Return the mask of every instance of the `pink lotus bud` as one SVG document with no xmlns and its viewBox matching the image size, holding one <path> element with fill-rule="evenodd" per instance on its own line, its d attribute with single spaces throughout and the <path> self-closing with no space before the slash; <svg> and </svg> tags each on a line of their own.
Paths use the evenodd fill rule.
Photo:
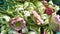
<svg viewBox="0 0 60 34">
<path fill-rule="evenodd" d="M 54 18 L 55 22 L 58 24 L 60 24 L 60 16 L 59 15 L 55 15 Z"/>
<path fill-rule="evenodd" d="M 40 17 L 36 11 L 32 11 L 32 13 L 35 18 L 38 25 L 45 23 L 44 22 Z"/>
<path fill-rule="evenodd" d="M 47 7 L 45 11 L 47 15 L 50 15 L 55 11 L 51 8 Z"/>
</svg>

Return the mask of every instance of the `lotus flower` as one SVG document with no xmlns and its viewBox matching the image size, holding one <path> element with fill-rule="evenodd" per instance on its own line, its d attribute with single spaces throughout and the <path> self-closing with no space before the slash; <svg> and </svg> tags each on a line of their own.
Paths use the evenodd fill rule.
<svg viewBox="0 0 60 34">
<path fill-rule="evenodd" d="M 51 15 L 54 11 L 52 8 L 48 7 L 48 5 L 47 1 L 43 0 L 43 3 L 46 8 L 45 11 L 47 15 Z"/>
<path fill-rule="evenodd" d="M 55 23 L 60 24 L 60 16 L 59 15 L 55 15 L 54 18 Z"/>
<path fill-rule="evenodd" d="M 38 25 L 45 23 L 44 22 L 41 18 L 36 11 L 32 11 L 32 13 L 36 20 Z"/>
<path fill-rule="evenodd" d="M 54 13 L 52 19 L 54 22 L 55 23 L 58 25 L 56 31 L 60 31 L 60 16 L 55 14 Z"/>
<path fill-rule="evenodd" d="M 10 26 L 17 31 L 22 30 L 20 29 L 24 28 L 26 23 L 24 19 L 19 17 L 16 17 L 12 19 L 9 23 Z"/>
<path fill-rule="evenodd" d="M 45 10 L 47 15 L 50 15 L 55 11 L 51 8 L 46 8 L 46 10 Z"/>
</svg>

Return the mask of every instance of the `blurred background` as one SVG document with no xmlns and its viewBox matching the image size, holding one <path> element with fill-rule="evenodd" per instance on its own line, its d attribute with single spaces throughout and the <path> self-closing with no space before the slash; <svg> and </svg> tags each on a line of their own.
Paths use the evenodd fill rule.
<svg viewBox="0 0 60 34">
<path fill-rule="evenodd" d="M 23 2 L 27 1 L 31 2 L 36 3 L 36 1 L 42 1 L 40 0 L 0 0 L 0 9 L 7 10 L 9 6 L 9 9 L 13 9 L 13 6 L 17 4 L 15 3 L 25 3 Z M 60 0 L 52 0 L 54 4 L 58 5 L 60 8 Z M 60 15 L 60 10 L 56 13 Z M 49 2 L 51 0 L 45 0 Z M 2 7 L 2 8 L 1 9 L 1 7 Z"/>
<path fill-rule="evenodd" d="M 8 3 L 11 4 L 10 6 L 12 6 L 13 3 L 13 6 L 15 1 L 18 2 L 24 3 L 24 1 L 29 1 L 33 2 L 38 1 L 42 1 L 40 0 L 0 0 L 0 7 L 4 7 L 2 8 L 7 9 L 8 5 Z M 59 5 L 60 7 L 60 0 L 52 0 L 54 4 Z M 51 0 L 45 0 L 49 2 Z"/>
</svg>

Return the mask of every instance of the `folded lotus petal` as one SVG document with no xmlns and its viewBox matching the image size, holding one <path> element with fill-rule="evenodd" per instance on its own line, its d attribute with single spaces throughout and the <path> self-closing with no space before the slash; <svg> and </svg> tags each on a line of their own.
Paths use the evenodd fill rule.
<svg viewBox="0 0 60 34">
<path fill-rule="evenodd" d="M 38 25 L 45 23 L 44 22 L 40 17 L 36 11 L 32 11 L 33 15 L 34 16 L 36 20 Z"/>
</svg>

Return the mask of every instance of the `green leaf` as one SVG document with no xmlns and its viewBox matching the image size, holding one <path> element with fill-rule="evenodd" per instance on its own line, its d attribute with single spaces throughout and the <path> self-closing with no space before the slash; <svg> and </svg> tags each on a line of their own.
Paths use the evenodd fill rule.
<svg viewBox="0 0 60 34">
<path fill-rule="evenodd" d="M 22 33 L 27 33 L 28 32 L 28 28 L 26 27 L 22 29 Z"/>
<path fill-rule="evenodd" d="M 27 33 L 29 34 L 36 34 L 38 33 L 34 31 L 30 31 L 30 32 Z"/>
<path fill-rule="evenodd" d="M 7 32 L 8 31 L 4 30 L 0 33 L 3 34 L 7 34 Z"/>
<path fill-rule="evenodd" d="M 5 30 L 6 26 L 5 25 L 1 27 L 1 31 Z"/>
</svg>

